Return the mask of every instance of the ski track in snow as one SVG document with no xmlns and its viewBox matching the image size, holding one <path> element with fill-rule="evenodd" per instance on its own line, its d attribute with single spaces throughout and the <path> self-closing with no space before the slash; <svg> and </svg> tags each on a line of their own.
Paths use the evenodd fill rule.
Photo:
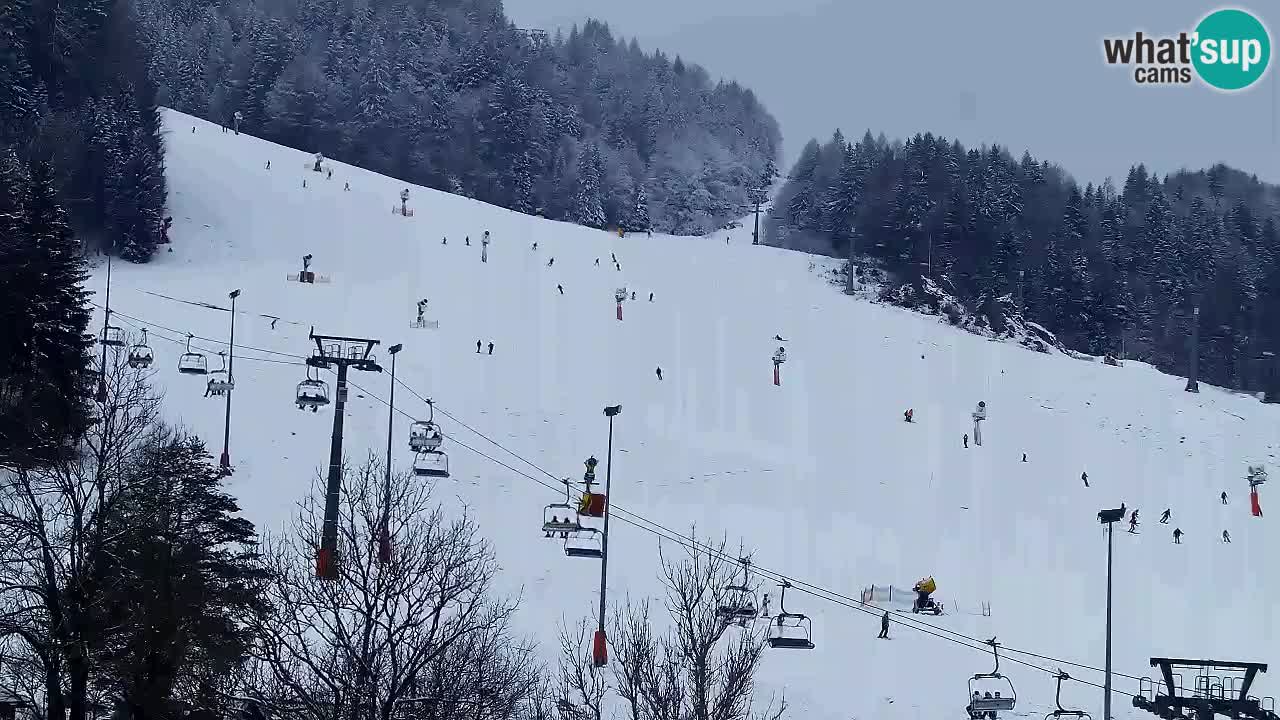
<svg viewBox="0 0 1280 720">
<path fill-rule="evenodd" d="M 228 291 L 241 287 L 236 344 L 306 355 L 308 324 L 321 333 L 381 338 L 380 350 L 402 341 L 396 376 L 445 410 L 556 476 L 578 478 L 589 453 L 606 462 L 606 403 L 624 405 L 615 425 L 613 501 L 677 531 L 744 542 L 757 564 L 856 598 L 870 584 L 906 586 L 931 573 L 947 606 L 991 602 L 993 617 L 949 614 L 927 622 L 1018 648 L 1102 667 L 1106 544 L 1095 513 L 1123 502 L 1145 515 L 1144 534 L 1115 533 L 1115 668 L 1131 675 L 1152 675 L 1147 659 L 1155 655 L 1274 661 L 1278 635 L 1269 525 L 1248 515 L 1246 463 L 1275 463 L 1276 409 L 1202 383 L 1198 396 L 1182 392 L 1183 381 L 1134 362 L 1120 368 L 1031 352 L 950 329 L 936 319 L 845 297 L 821 277 L 838 263 L 750 243 L 750 225 L 704 238 L 612 234 L 526 216 L 442 192 L 411 187 L 410 219 L 392 213 L 404 183 L 330 160 L 332 179 L 307 171 L 311 156 L 166 110 L 165 119 L 173 249 L 146 266 L 114 264 L 112 309 L 149 322 L 166 414 L 220 450 L 224 401 L 203 398 L 203 383 L 174 371 L 181 349 L 159 325 L 210 338 L 226 337 L 228 314 L 160 298 L 143 291 L 225 306 Z M 962 718 L 968 675 L 991 670 L 990 656 L 893 624 L 894 643 L 877 643 L 880 619 L 796 592 L 788 593 L 788 609 L 812 617 L 816 651 L 768 651 L 757 697 L 785 690 L 793 718 Z M 599 564 L 565 557 L 560 543 L 541 537 L 541 509 L 556 493 L 447 441 L 453 478 L 437 483 L 437 500 L 469 506 L 502 565 L 501 589 L 522 596 L 516 629 L 538 640 L 548 661 L 556 658 L 555 628 L 594 611 Z M 240 348 L 236 359 L 231 490 L 260 530 L 278 529 L 327 463 L 332 408 L 303 413 L 292 402 L 303 367 L 247 358 L 290 359 Z M 387 415 L 388 374 L 353 373 L 345 430 L 345 451 L 352 462 L 384 451 Z M 610 599 L 660 594 L 656 537 L 616 522 L 611 536 Z M 1052 710 L 1054 682 L 1050 675 L 1005 660 L 1000 667 L 1018 686 L 1018 718 Z M 547 482 L 554 482 L 436 412 L 446 434 Z M 1101 691 L 1070 682 L 1063 699 L 1101 717 Z M 979 399 L 990 409 L 981 449 L 961 447 Z M 307 252 L 330 285 L 286 283 Z M 775 333 L 788 338 L 781 388 L 771 385 Z M 424 296 L 439 330 L 410 330 L 417 300 Z M 395 463 L 409 464 L 406 418 L 396 422 Z M 423 419 L 426 405 L 401 389 L 396 406 Z M 613 292 L 622 285 L 637 293 L 617 322 Z M 1113 715 L 1146 717 L 1117 694 Z M 1276 694 L 1276 680 L 1262 675 L 1253 694 Z M 1101 684 L 1101 674 L 1066 666 L 1073 676 Z M 483 231 L 492 232 L 487 264 L 479 261 Z M 474 353 L 476 339 L 496 343 L 493 356 Z M 105 265 L 90 280 L 100 303 Z M 1137 682 L 1117 677 L 1116 689 L 1132 695 Z M 1155 522 L 1165 506 L 1174 511 L 1168 528 Z M 1179 547 L 1168 536 L 1176 525 L 1187 534 Z"/>
</svg>

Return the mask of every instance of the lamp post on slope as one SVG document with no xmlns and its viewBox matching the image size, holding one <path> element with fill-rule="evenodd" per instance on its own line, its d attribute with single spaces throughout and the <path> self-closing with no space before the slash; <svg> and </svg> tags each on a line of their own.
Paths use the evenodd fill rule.
<svg viewBox="0 0 1280 720">
<path fill-rule="evenodd" d="M 389 529 L 389 517 L 391 505 L 391 482 L 392 448 L 394 425 L 394 399 L 396 356 L 402 349 L 402 344 L 396 344 L 389 347 L 388 351 L 391 356 L 391 384 L 390 391 L 386 457 L 384 497 L 384 508 L 379 530 L 379 562 L 385 565 L 391 561 L 391 547 Z"/>
<path fill-rule="evenodd" d="M 1112 662 L 1112 566 L 1113 544 L 1113 526 L 1115 522 L 1123 520 L 1125 509 L 1123 505 L 1119 508 L 1103 510 L 1098 513 L 1099 522 L 1107 527 L 1107 571 L 1106 616 L 1105 666 L 1104 695 L 1104 711 L 1103 720 L 1111 720 Z"/>
<path fill-rule="evenodd" d="M 231 417 L 231 403 L 234 386 L 233 366 L 234 362 L 234 340 L 235 310 L 236 300 L 241 292 L 240 288 L 228 293 L 231 301 L 231 315 L 227 375 L 228 387 L 226 393 L 224 428 L 224 445 L 220 460 L 220 467 L 222 472 L 228 475 L 232 473 L 229 455 L 229 440 Z"/>
<path fill-rule="evenodd" d="M 609 436 L 606 463 L 605 502 L 602 543 L 599 616 L 599 623 L 593 642 L 593 664 L 597 667 L 602 667 L 607 664 L 607 651 L 605 626 L 606 610 L 606 587 L 608 556 L 609 523 L 610 509 L 612 503 L 611 488 L 611 474 L 613 418 L 620 414 L 622 405 L 605 406 L 603 413 L 609 418 Z"/>
</svg>

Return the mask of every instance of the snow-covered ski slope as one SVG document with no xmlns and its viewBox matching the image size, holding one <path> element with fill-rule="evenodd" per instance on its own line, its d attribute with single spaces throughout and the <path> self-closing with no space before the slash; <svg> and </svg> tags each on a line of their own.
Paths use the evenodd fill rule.
<svg viewBox="0 0 1280 720">
<path fill-rule="evenodd" d="M 750 244 L 750 226 L 710 238 L 626 237 L 525 216 L 447 194 L 411 187 L 412 218 L 391 213 L 404 183 L 335 162 L 331 179 L 308 170 L 312 156 L 169 111 L 165 117 L 173 248 L 145 267 L 115 263 L 112 304 L 121 325 L 148 325 L 168 414 L 221 449 L 223 401 L 204 397 L 202 380 L 176 374 L 177 332 L 224 339 L 228 314 L 150 294 L 227 306 L 227 292 L 239 287 L 231 482 L 249 517 L 265 529 L 278 528 L 327 463 L 332 411 L 298 412 L 292 395 L 305 370 L 284 354 L 309 354 L 308 331 L 381 338 L 382 348 L 400 342 L 397 376 L 446 412 L 556 477 L 579 478 L 589 453 L 606 460 L 606 405 L 619 403 L 613 463 L 613 502 L 668 527 L 745 543 L 758 564 L 858 599 L 861 589 L 935 575 L 941 601 L 967 611 L 990 601 L 992 617 L 955 613 L 927 621 L 948 630 L 1098 667 L 1103 664 L 1106 544 L 1095 513 L 1123 502 L 1140 509 L 1141 535 L 1116 532 L 1115 667 L 1130 675 L 1150 675 L 1149 656 L 1278 661 L 1274 521 L 1249 517 L 1246 463 L 1275 461 L 1278 409 L 1204 385 L 1199 395 L 1182 392 L 1184 381 L 1134 363 L 1122 368 L 1035 353 L 953 330 L 935 319 L 847 298 L 820 277 L 831 261 Z M 877 641 L 878 618 L 792 590 L 787 609 L 813 617 L 815 651 L 770 650 L 761 676 L 764 691 L 786 690 L 794 718 L 962 718 L 968 675 L 990 671 L 990 656 L 895 624 L 891 642 Z M 565 557 L 560 542 L 541 537 L 541 510 L 557 493 L 462 446 L 466 444 L 548 484 L 553 480 L 439 412 L 454 477 L 438 483 L 437 498 L 470 506 L 502 563 L 504 590 L 521 593 L 520 630 L 541 641 L 551 660 L 557 624 L 593 613 L 599 564 Z M 659 594 L 656 537 L 625 523 L 613 524 L 610 598 Z M 351 460 L 384 452 L 389 376 L 353 372 L 345 445 Z M 1019 689 L 1018 716 L 1044 714 L 1054 701 L 1052 676 L 1006 660 L 1001 666 Z M 979 399 L 990 409 L 982 448 L 961 446 Z M 1101 691 L 1073 682 L 1063 695 L 1101 717 Z M 307 252 L 330 284 L 286 283 Z M 416 300 L 425 297 L 439 330 L 410 330 Z M 775 333 L 788 339 L 781 387 L 771 384 Z M 407 420 L 397 418 L 395 460 L 408 467 Z M 402 388 L 396 406 L 425 419 L 427 406 Z M 613 293 L 621 285 L 637 293 L 617 321 Z M 1275 677 L 1261 676 L 1254 694 L 1279 694 Z M 1101 673 L 1064 665 L 1074 677 L 1101 684 Z M 487 264 L 480 260 L 483 231 L 492 233 Z M 1117 716 L 1141 715 L 1117 695 Z M 216 368 L 218 345 L 197 340 Z M 1116 689 L 1132 695 L 1138 683 L 1117 677 Z M 476 354 L 476 340 L 495 343 L 494 355 Z M 91 279 L 100 303 L 105 267 Z M 1170 526 L 1156 522 L 1165 506 L 1174 512 Z M 1181 546 L 1170 541 L 1175 525 L 1187 533 Z M 1052 671 L 1058 663 L 1020 656 Z"/>
</svg>

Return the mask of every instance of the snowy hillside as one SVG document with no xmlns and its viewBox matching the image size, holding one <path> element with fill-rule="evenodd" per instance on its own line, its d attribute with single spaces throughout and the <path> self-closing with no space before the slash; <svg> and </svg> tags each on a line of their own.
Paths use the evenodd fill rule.
<svg viewBox="0 0 1280 720">
<path fill-rule="evenodd" d="M 260 527 L 278 527 L 327 462 L 332 410 L 303 414 L 292 403 L 311 324 L 320 333 L 367 336 L 403 345 L 396 376 L 437 404 L 454 477 L 438 483 L 437 498 L 470 505 L 497 552 L 505 588 L 524 594 L 516 622 L 554 658 L 556 624 L 592 614 L 599 564 L 565 557 L 560 543 L 541 537 L 541 511 L 557 494 L 463 446 L 469 446 L 545 483 L 581 474 L 584 457 L 606 458 L 605 404 L 624 406 L 615 424 L 613 499 L 617 506 L 673 529 L 745 543 L 759 565 L 855 599 L 870 584 L 903 586 L 932 573 L 942 602 L 972 613 L 989 601 L 991 617 L 956 612 L 926 621 L 946 630 L 1096 667 L 1102 667 L 1106 546 L 1095 513 L 1123 502 L 1141 511 L 1141 534 L 1116 533 L 1115 668 L 1130 675 L 1150 675 L 1150 655 L 1277 661 L 1276 531 L 1249 514 L 1246 463 L 1275 463 L 1278 409 L 1204 385 L 1199 396 L 1181 392 L 1184 381 L 1136 364 L 1118 368 L 1033 352 L 957 331 L 936 319 L 845 297 L 821 276 L 834 261 L 750 244 L 750 225 L 709 238 L 618 236 L 517 214 L 447 194 L 411 187 L 412 218 L 393 214 L 402 183 L 334 162 L 332 179 L 309 171 L 310 156 L 175 113 L 165 114 L 173 250 L 146 267 L 115 263 L 111 303 L 123 327 L 148 326 L 169 414 L 220 449 L 224 402 L 203 397 L 203 381 L 175 373 L 182 335 L 225 338 L 229 314 L 190 303 L 228 304 L 227 292 L 238 288 L 231 490 Z M 812 616 L 816 650 L 769 650 L 761 678 L 766 691 L 786 690 L 795 718 L 962 718 L 968 676 L 990 670 L 990 655 L 895 624 L 891 643 L 877 640 L 878 618 L 798 591 L 788 593 L 788 609 Z M 349 458 L 384 452 L 389 377 L 354 372 L 345 432 Z M 657 539 L 620 522 L 611 537 L 610 596 L 657 595 Z M 1001 666 L 1018 687 L 1018 717 L 1052 710 L 1052 676 L 1007 660 Z M 1072 682 L 1064 698 L 1101 717 L 1101 690 Z M 978 400 L 989 408 L 982 447 L 962 447 Z M 286 283 L 306 253 L 329 284 Z M 1137 682 L 1117 677 L 1116 716 L 1144 716 L 1128 704 Z M 415 301 L 425 296 L 438 330 L 410 330 Z M 771 384 L 775 333 L 788 340 L 781 387 Z M 397 420 L 396 461 L 408 464 L 407 420 Z M 425 418 L 426 404 L 401 390 L 396 407 Z M 617 321 L 613 292 L 621 285 L 637 293 Z M 1253 694 L 1277 694 L 1279 679 L 1263 675 Z M 1064 665 L 1074 677 L 1101 684 L 1102 674 Z M 105 265 L 91 279 L 100 304 Z M 1053 671 L 1057 661 L 1012 655 Z M 482 264 L 480 238 L 487 229 L 493 240 Z M 197 340 L 217 366 L 217 343 Z M 494 446 L 488 438 L 535 464 L 549 476 Z M 493 355 L 476 353 L 476 340 L 495 343 Z M 1180 546 L 1169 538 L 1175 524 L 1187 534 Z M 1165 506 L 1173 510 L 1170 526 L 1156 522 Z"/>
</svg>

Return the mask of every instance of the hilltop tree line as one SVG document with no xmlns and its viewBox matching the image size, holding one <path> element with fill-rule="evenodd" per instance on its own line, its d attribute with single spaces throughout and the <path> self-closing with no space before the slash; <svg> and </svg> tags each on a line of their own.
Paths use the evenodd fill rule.
<svg viewBox="0 0 1280 720">
<path fill-rule="evenodd" d="M 749 90 L 730 82 L 713 82 L 704 69 L 615 38 L 606 25 L 592 21 L 562 37 L 517 30 L 504 16 L 499 0 L 385 0 L 367 3 L 320 0 L 137 0 L 162 104 L 227 125 L 239 111 L 242 131 L 420 184 L 520 211 L 587 225 L 693 234 L 712 230 L 745 211 L 753 190 L 772 181 L 779 136 L 778 126 Z"/>
<path fill-rule="evenodd" d="M 809 142 L 775 202 L 782 226 L 771 242 L 786 243 L 787 234 L 802 230 L 828 238 L 834 252 L 879 261 L 908 289 L 922 290 L 926 274 L 998 330 L 1003 325 L 1002 297 L 1022 304 L 1024 316 L 1055 332 L 1064 345 L 1084 352 L 1137 358 L 1179 375 L 1187 373 L 1190 330 L 1195 306 L 1200 308 L 1200 372 L 1202 379 L 1232 388 L 1259 389 L 1265 364 L 1255 360 L 1265 351 L 1280 351 L 1280 251 L 1276 213 L 1280 191 L 1224 164 L 1200 172 L 1179 171 L 1163 177 L 1141 165 L 1133 166 L 1119 190 L 1110 180 L 1082 187 L 1057 166 L 1025 154 L 1018 160 L 998 146 L 971 149 L 927 133 L 896 144 L 868 133 L 851 143 L 837 131 L 828 143 Z"/>
<path fill-rule="evenodd" d="M 24 173 L 54 186 L 58 202 L 84 246 L 111 251 L 136 262 L 148 260 L 160 241 L 165 192 L 163 158 L 154 88 L 148 77 L 149 53 L 138 37 L 137 19 L 129 0 L 85 0 L 71 3 L 54 0 L 8 0 L 0 5 L 0 156 L 13 154 L 28 165 Z M 31 165 L 44 162 L 52 168 L 52 176 Z"/>
</svg>

